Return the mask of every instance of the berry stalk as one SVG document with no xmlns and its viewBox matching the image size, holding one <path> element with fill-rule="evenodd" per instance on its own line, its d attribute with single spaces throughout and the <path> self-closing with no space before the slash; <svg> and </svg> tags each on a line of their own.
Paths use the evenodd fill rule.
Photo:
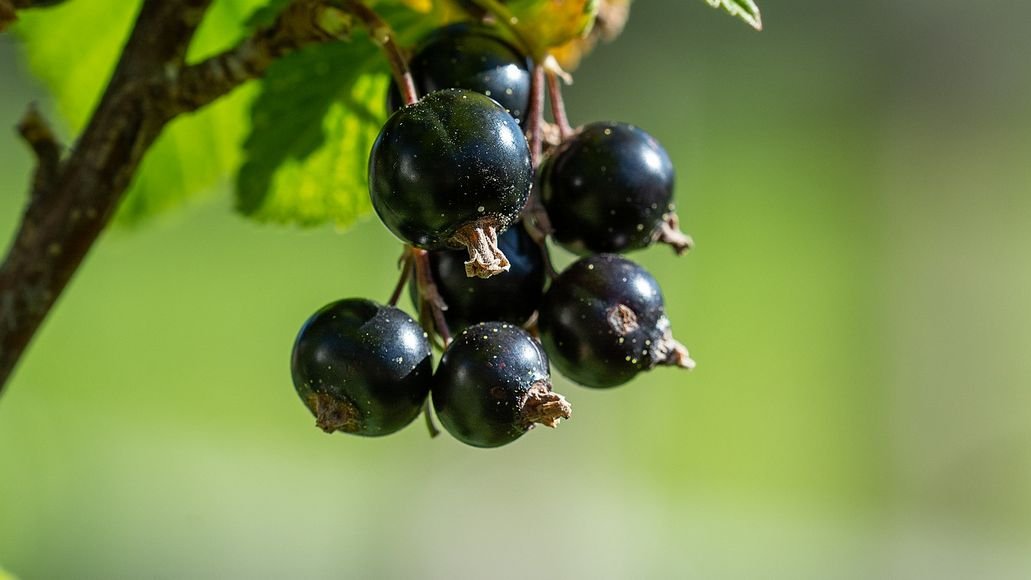
<svg viewBox="0 0 1031 580">
<path fill-rule="evenodd" d="M 395 33 L 390 25 L 371 8 L 359 0 L 341 0 L 342 7 L 360 21 L 366 29 L 372 41 L 381 48 L 389 63 L 393 77 L 401 91 L 405 104 L 411 104 L 418 101 L 418 94 L 404 53 L 399 44 Z"/>
<path fill-rule="evenodd" d="M 556 72 L 552 71 L 547 71 L 547 81 L 550 101 L 553 115 L 555 122 L 559 129 L 560 140 L 564 142 L 574 133 L 574 129 L 570 124 L 566 111 L 561 89 L 561 80 Z"/>
<path fill-rule="evenodd" d="M 407 284 L 411 274 L 413 259 L 408 246 L 405 246 L 404 250 L 400 259 L 401 272 L 399 278 L 388 302 L 388 305 L 396 307 L 404 288 Z"/>
<path fill-rule="evenodd" d="M 527 125 L 527 138 L 530 149 L 532 164 L 535 170 L 540 166 L 543 147 L 543 127 L 545 79 L 545 70 L 540 64 L 534 63 L 531 85 L 529 112 L 529 117 Z"/>
<path fill-rule="evenodd" d="M 429 255 L 427 251 L 413 247 L 409 247 L 414 263 L 419 296 L 420 319 L 428 318 L 429 328 L 424 329 L 431 335 L 435 332 L 443 341 L 444 349 L 448 346 L 452 339 L 450 331 L 444 315 L 447 306 L 437 288 L 430 271 Z"/>
</svg>

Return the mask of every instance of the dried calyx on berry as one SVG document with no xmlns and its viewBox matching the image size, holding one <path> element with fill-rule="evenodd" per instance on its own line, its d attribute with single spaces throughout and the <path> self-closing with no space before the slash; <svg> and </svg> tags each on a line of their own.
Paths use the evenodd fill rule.
<svg viewBox="0 0 1031 580">
<path fill-rule="evenodd" d="M 624 384 L 640 373 L 661 365 L 692 369 L 694 364 L 685 347 L 673 338 L 661 291 L 655 278 L 640 266 L 620 256 L 604 254 L 581 259 L 565 270 L 553 283 L 546 294 L 540 310 L 539 323 L 541 338 L 546 350 L 562 374 L 574 381 L 587 387 L 606 388 Z"/>
<path fill-rule="evenodd" d="M 663 147 L 650 135 L 637 127 L 623 123 L 606 122 L 587 125 L 553 152 L 542 169 L 540 178 L 542 197 L 553 227 L 555 241 L 578 254 L 603 253 L 622 253 L 644 248 L 656 242 L 668 244 L 680 255 L 693 246 L 691 238 L 681 233 L 673 201 L 674 171 L 671 160 Z"/>
<path fill-rule="evenodd" d="M 451 250 L 429 252 L 429 269 L 437 290 L 447 307 L 444 315 L 451 331 L 459 331 L 476 323 L 494 321 L 522 325 L 528 321 L 539 306 L 545 286 L 546 272 L 543 248 L 534 241 L 521 224 L 516 224 L 499 237 L 498 247 L 509 260 L 510 270 L 486 280 L 466 277 L 464 262 L 466 258 L 464 252 Z M 419 305 L 417 281 L 413 277 L 409 289 L 413 304 Z"/>
<path fill-rule="evenodd" d="M 475 325 L 460 333 L 445 352 L 434 375 L 432 401 L 438 417 L 447 431 L 464 443 L 478 447 L 498 447 L 514 441 L 538 424 L 554 427 L 563 419 L 569 419 L 573 411 L 564 397 L 552 392 L 548 359 L 540 344 L 525 331 L 513 325 L 493 322 Z"/>
<path fill-rule="evenodd" d="M 316 418 L 316 424 L 327 433 L 339 431 L 364 436 L 379 436 L 394 433 L 407 425 L 419 414 L 430 390 L 432 378 L 431 350 L 425 332 L 412 318 L 398 309 L 362 299 L 346 299 L 328 305 L 317 312 L 304 324 L 295 342 L 291 362 L 293 382 L 299 396 Z"/>
<path fill-rule="evenodd" d="M 466 248 L 469 258 L 465 264 L 467 275 L 485 278 L 509 270 L 508 260 L 498 247 L 497 236 L 516 221 L 529 196 L 533 175 L 528 145 L 516 121 L 492 99 L 472 91 L 450 89 L 429 94 L 418 102 L 400 109 L 389 118 L 373 146 L 369 166 L 370 192 L 373 206 L 384 224 L 397 236 L 411 245 L 425 249 Z"/>
</svg>

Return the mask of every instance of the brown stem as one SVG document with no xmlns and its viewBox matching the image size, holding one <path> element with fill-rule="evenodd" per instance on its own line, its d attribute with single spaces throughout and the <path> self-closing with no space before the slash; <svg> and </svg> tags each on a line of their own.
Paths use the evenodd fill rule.
<svg viewBox="0 0 1031 580">
<path fill-rule="evenodd" d="M 3 32 L 9 25 L 17 20 L 16 9 L 26 8 L 30 5 L 27 0 L 0 0 L 0 32 Z"/>
<path fill-rule="evenodd" d="M 574 131 L 569 122 L 562 94 L 561 85 L 561 81 L 556 73 L 549 71 L 547 74 L 547 81 L 552 112 L 555 122 L 559 128 L 560 138 L 563 142 L 571 136 Z"/>
<path fill-rule="evenodd" d="M 440 430 L 435 421 L 432 414 L 430 399 L 428 399 L 424 402 L 423 409 L 423 413 L 427 429 L 431 438 L 436 438 L 441 434 Z"/>
<path fill-rule="evenodd" d="M 401 91 L 405 104 L 412 104 L 418 101 L 418 94 L 404 53 L 391 26 L 363 2 L 356 0 L 341 0 L 342 7 L 361 21 L 374 42 L 381 47 L 389 63 L 393 77 Z"/>
<path fill-rule="evenodd" d="M 420 299 L 420 310 L 424 315 L 427 311 L 434 325 L 426 331 L 435 330 L 443 340 L 445 349 L 449 346 L 452 339 L 444 314 L 447 309 L 447 305 L 440 294 L 431 272 L 428 251 L 411 247 Z"/>
<path fill-rule="evenodd" d="M 404 288 L 407 284 L 411 274 L 413 258 L 410 252 L 406 249 L 401 258 L 401 272 L 397 283 L 388 302 L 388 306 L 396 307 Z"/>
<path fill-rule="evenodd" d="M 17 128 L 23 139 L 33 151 L 37 160 L 37 166 L 30 195 L 35 196 L 41 195 L 48 190 L 59 170 L 63 148 L 55 136 L 49 125 L 34 105 L 30 106 Z"/>
<path fill-rule="evenodd" d="M 276 58 L 306 45 L 336 38 L 316 24 L 327 5 L 318 0 L 293 0 L 272 25 L 256 33 L 228 51 L 192 65 L 184 64 L 186 50 L 211 0 L 144 0 L 129 38 L 103 96 L 78 141 L 64 160 L 55 162 L 55 146 L 41 128 L 46 126 L 30 115 L 21 127 L 40 162 L 22 221 L 0 269 L 0 389 L 6 383 L 30 341 L 114 213 L 144 155 L 170 120 L 181 114 L 195 111 L 233 90 L 247 80 L 260 76 Z"/>
<path fill-rule="evenodd" d="M 543 143 L 543 135 L 544 95 L 545 73 L 544 69 L 540 64 L 535 64 L 533 70 L 530 89 L 530 100 L 528 110 L 527 137 L 530 149 L 532 166 L 536 169 L 540 165 Z"/>
</svg>

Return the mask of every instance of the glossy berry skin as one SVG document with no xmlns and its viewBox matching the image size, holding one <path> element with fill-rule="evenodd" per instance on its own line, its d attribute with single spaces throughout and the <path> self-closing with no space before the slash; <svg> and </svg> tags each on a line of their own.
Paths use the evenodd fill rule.
<svg viewBox="0 0 1031 580">
<path fill-rule="evenodd" d="M 644 248 L 654 241 L 668 214 L 673 212 L 674 169 L 668 154 L 656 140 L 641 129 L 622 123 L 605 122 L 587 125 L 574 137 L 565 143 L 550 157 L 542 171 L 541 186 L 542 196 L 554 229 L 554 239 L 568 249 L 579 254 L 598 253 L 621 253 Z"/>
<path fill-rule="evenodd" d="M 598 388 L 614 387 L 625 383 L 640 373 L 660 364 L 685 364 L 675 358 L 674 349 L 679 346 L 672 338 L 659 285 L 653 276 L 637 264 L 617 255 L 603 254 L 580 259 L 569 267 L 552 283 L 541 305 L 539 321 L 542 342 L 551 359 L 562 374 L 581 385 Z"/>
<path fill-rule="evenodd" d="M 477 447 L 498 447 L 518 439 L 534 425 L 526 416 L 527 401 L 537 392 L 561 398 L 550 393 L 550 375 L 547 355 L 536 341 L 525 331 L 513 325 L 493 322 L 475 325 L 458 334 L 443 356 L 435 373 L 432 398 L 437 415 L 446 430 L 462 442 Z"/>
<path fill-rule="evenodd" d="M 500 233 L 517 218 L 528 197 L 532 182 L 532 170 L 527 143 L 517 123 L 502 107 L 488 97 L 470 91 L 451 89 L 429 94 L 417 103 L 403 108 L 389 118 L 372 148 L 369 169 L 370 192 L 374 208 L 385 225 L 400 239 L 424 249 L 460 248 L 454 237 L 461 228 L 478 221 L 489 221 Z"/>
<path fill-rule="evenodd" d="M 527 322 L 538 307 L 543 296 L 546 274 L 544 258 L 540 247 L 519 223 L 499 236 L 498 246 L 510 261 L 510 271 L 487 279 L 468 278 L 464 270 L 466 252 L 457 250 L 430 251 L 429 258 L 431 275 L 447 307 L 444 315 L 450 330 L 456 332 L 479 322 L 496 321 L 522 325 Z M 416 281 L 413 276 L 409 288 L 413 304 L 418 304 L 418 291 Z"/>
<path fill-rule="evenodd" d="M 362 299 L 346 299 L 328 305 L 317 312 L 304 324 L 295 342 L 291 362 L 293 381 L 297 393 L 317 418 L 317 424 L 327 432 L 340 431 L 365 436 L 380 436 L 396 432 L 411 422 L 419 413 L 431 387 L 432 371 L 430 346 L 424 332 L 412 318 L 398 309 Z"/>
<path fill-rule="evenodd" d="M 518 121 L 524 117 L 529 105 L 531 76 L 528 59 L 515 48 L 485 27 L 467 23 L 459 23 L 437 30 L 422 42 L 408 63 L 418 94 L 423 95 L 443 89 L 456 88 L 474 91 L 494 99 Z M 389 110 L 395 111 L 404 103 L 396 86 L 392 84 L 388 104 Z"/>
</svg>

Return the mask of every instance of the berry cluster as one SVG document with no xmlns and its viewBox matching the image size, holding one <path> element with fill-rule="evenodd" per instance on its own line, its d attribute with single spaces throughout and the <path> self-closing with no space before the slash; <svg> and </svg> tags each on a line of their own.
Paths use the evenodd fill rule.
<svg viewBox="0 0 1031 580">
<path fill-rule="evenodd" d="M 514 441 L 538 423 L 553 427 L 572 414 L 567 400 L 552 391 L 549 358 L 568 379 L 591 388 L 613 388 L 658 365 L 693 367 L 685 347 L 673 339 L 659 284 L 645 269 L 620 255 L 662 241 L 681 253 L 690 247 L 690 239 L 679 231 L 672 201 L 674 175 L 670 159 L 659 143 L 644 131 L 623 123 L 594 123 L 573 131 L 566 123 L 557 76 L 536 65 L 496 31 L 483 24 L 460 24 L 438 30 L 423 42 L 408 61 L 411 69 L 396 78 L 407 82 L 406 96 L 396 84 L 387 96 L 391 114 L 372 148 L 369 163 L 370 193 L 374 209 L 388 229 L 406 243 L 402 276 L 388 306 L 361 299 L 347 299 L 326 306 L 307 321 L 296 340 L 292 360 L 294 386 L 322 429 L 375 437 L 401 430 L 424 409 L 430 422 L 430 402 L 444 428 L 465 444 L 494 448 Z M 554 273 L 546 243 L 547 237 L 582 257 L 560 274 Z M 395 307 L 406 283 L 419 313 L 419 322 Z M 543 81 L 549 81 L 555 126 L 543 122 Z M 433 372 L 432 343 L 444 352 Z"/>
</svg>

